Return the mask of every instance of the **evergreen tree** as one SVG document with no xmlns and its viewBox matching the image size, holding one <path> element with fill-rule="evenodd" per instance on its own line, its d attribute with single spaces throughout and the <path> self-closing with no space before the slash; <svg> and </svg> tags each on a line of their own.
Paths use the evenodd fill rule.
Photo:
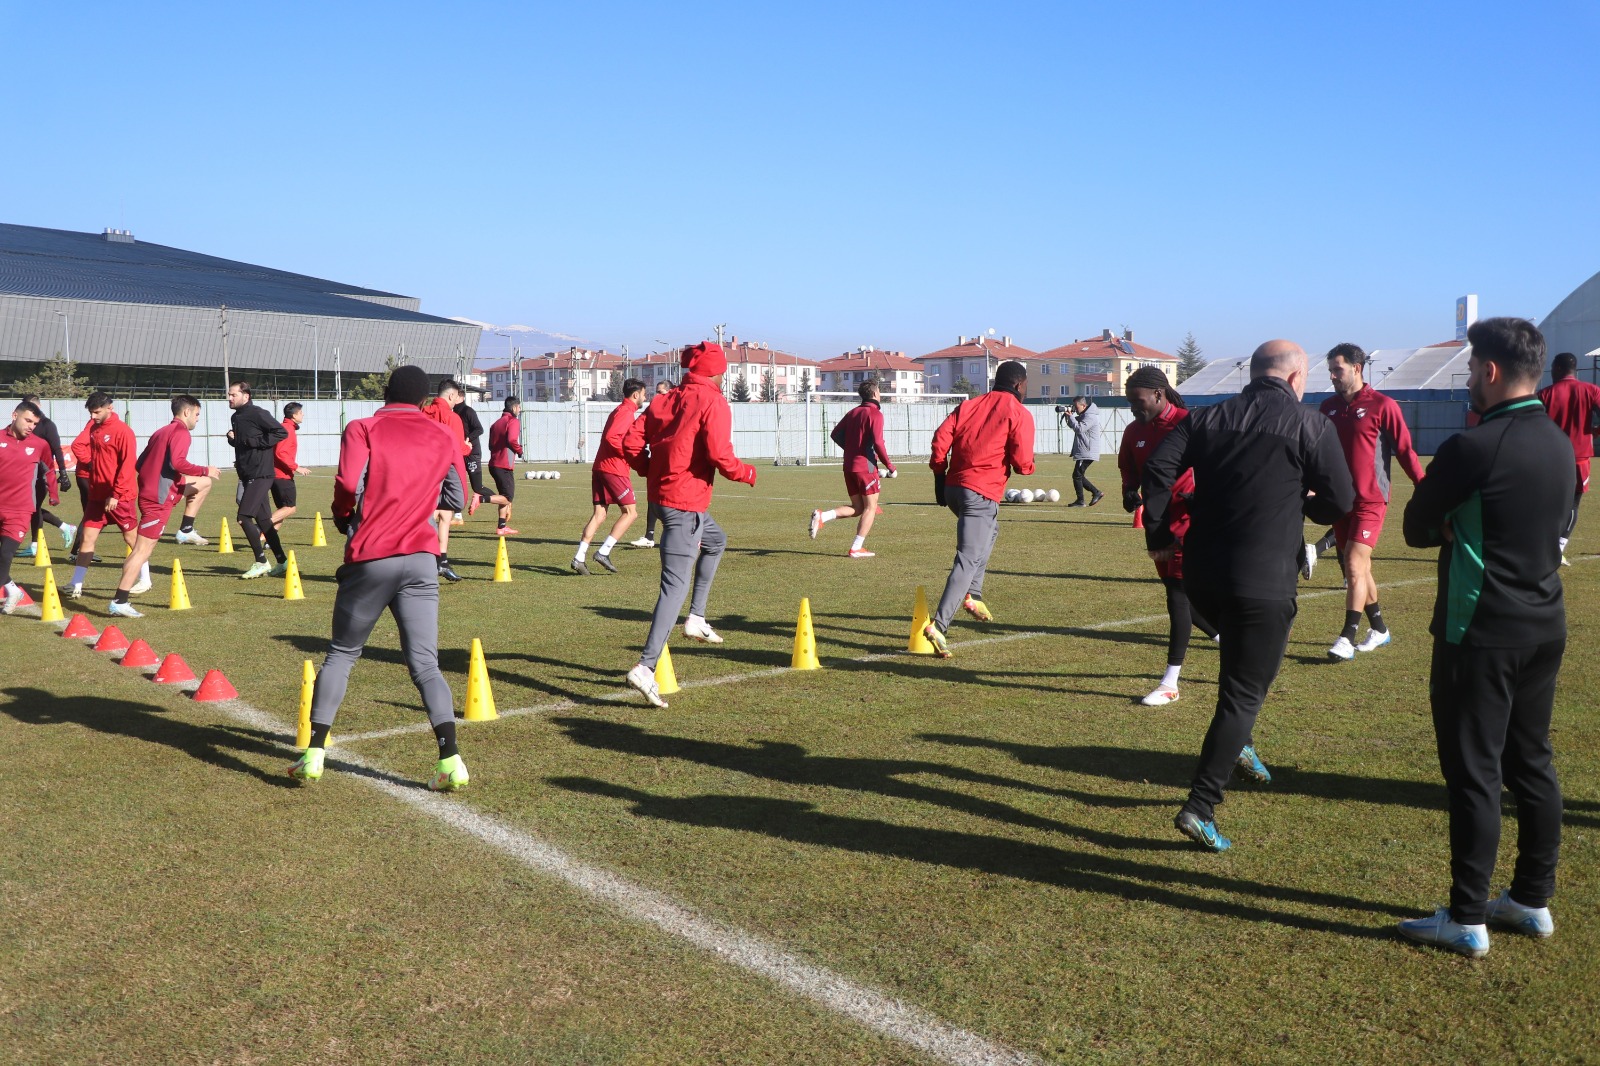
<svg viewBox="0 0 1600 1066">
<path fill-rule="evenodd" d="M 1193 376 L 1206 365 L 1206 360 L 1202 358 L 1202 351 L 1191 331 L 1187 335 L 1177 351 L 1179 361 L 1177 371 L 1177 383 L 1181 383 Z"/>
<path fill-rule="evenodd" d="M 623 398 L 622 387 L 624 379 L 619 373 L 614 371 L 610 374 L 609 383 L 605 395 L 607 399 L 616 402 L 620 402 Z"/>
<path fill-rule="evenodd" d="M 384 371 L 370 373 L 361 378 L 346 394 L 346 399 L 361 400 L 383 400 L 388 378 L 396 365 L 396 357 L 392 355 L 386 359 Z"/>
<path fill-rule="evenodd" d="M 960 393 L 965 394 L 969 399 L 978 395 L 978 389 L 964 376 L 960 376 L 955 382 L 952 387 L 952 393 Z"/>
<path fill-rule="evenodd" d="M 802 378 L 800 386 L 800 394 L 803 399 L 809 395 L 813 390 L 811 371 L 809 368 L 802 371 Z"/>
<path fill-rule="evenodd" d="M 40 365 L 36 373 L 15 383 L 14 390 L 19 395 L 37 394 L 42 398 L 82 398 L 88 395 L 88 378 L 76 374 L 76 363 L 63 360 L 58 352 L 56 357 Z"/>
<path fill-rule="evenodd" d="M 731 399 L 738 402 L 749 402 L 752 398 L 750 389 L 746 377 L 742 374 L 733 382 Z"/>
<path fill-rule="evenodd" d="M 762 372 L 760 398 L 762 402 L 774 402 L 778 399 L 774 372 L 770 367 Z"/>
</svg>

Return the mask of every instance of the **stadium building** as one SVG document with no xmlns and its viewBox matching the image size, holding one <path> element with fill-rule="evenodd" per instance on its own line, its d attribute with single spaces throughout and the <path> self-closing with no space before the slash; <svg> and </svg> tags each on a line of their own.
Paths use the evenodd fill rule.
<svg viewBox="0 0 1600 1066">
<path fill-rule="evenodd" d="M 384 370 L 391 359 L 416 364 L 439 378 L 469 367 L 481 337 L 479 327 L 420 313 L 419 299 L 138 241 L 128 231 L 108 230 L 100 234 L 0 224 L 0 384 L 10 384 L 33 375 L 42 363 L 58 357 L 73 360 L 90 385 L 126 399 L 185 391 L 204 397 L 223 395 L 227 378 L 252 380 L 259 394 L 332 399 L 367 374 Z"/>
</svg>

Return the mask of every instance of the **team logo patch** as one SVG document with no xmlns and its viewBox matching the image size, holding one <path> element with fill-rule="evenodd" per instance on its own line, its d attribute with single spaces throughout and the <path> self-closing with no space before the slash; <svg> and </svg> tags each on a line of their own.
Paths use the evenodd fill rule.
<svg viewBox="0 0 1600 1066">
<path fill-rule="evenodd" d="M 1357 408 L 1355 411 L 1355 417 L 1359 419 L 1364 418 L 1367 412 L 1365 408 Z"/>
<path fill-rule="evenodd" d="M 26 455 L 30 456 L 34 453 L 35 449 L 32 447 L 27 447 L 24 449 Z"/>
<path fill-rule="evenodd" d="M 1369 539 L 1372 533 L 1368 530 L 1362 530 L 1361 535 L 1363 539 Z"/>
</svg>

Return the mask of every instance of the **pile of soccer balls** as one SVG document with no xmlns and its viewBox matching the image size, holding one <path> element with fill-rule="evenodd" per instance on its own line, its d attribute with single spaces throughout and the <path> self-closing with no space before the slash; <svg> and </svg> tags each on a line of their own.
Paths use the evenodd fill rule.
<svg viewBox="0 0 1600 1066">
<path fill-rule="evenodd" d="M 528 470 L 525 475 L 526 479 L 531 480 L 559 480 L 562 476 L 560 471 L 544 471 Z"/>
<path fill-rule="evenodd" d="M 1059 502 L 1061 497 L 1059 492 L 1054 489 L 1045 490 L 1019 489 L 1007 489 L 1004 496 L 1005 503 L 1024 503 L 1047 502 L 1054 503 Z"/>
</svg>

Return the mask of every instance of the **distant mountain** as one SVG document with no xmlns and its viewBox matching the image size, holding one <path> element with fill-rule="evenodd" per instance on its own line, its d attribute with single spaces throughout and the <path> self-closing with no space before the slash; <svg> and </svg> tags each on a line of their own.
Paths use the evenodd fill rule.
<svg viewBox="0 0 1600 1066">
<path fill-rule="evenodd" d="M 526 325 L 497 325 L 464 317 L 454 317 L 452 321 L 477 326 L 481 331 L 475 366 L 503 365 L 508 360 L 512 345 L 521 349 L 523 357 L 531 357 L 553 351 L 563 351 L 572 347 L 601 347 L 583 338 Z M 498 336 L 502 333 L 510 336 Z"/>
</svg>

